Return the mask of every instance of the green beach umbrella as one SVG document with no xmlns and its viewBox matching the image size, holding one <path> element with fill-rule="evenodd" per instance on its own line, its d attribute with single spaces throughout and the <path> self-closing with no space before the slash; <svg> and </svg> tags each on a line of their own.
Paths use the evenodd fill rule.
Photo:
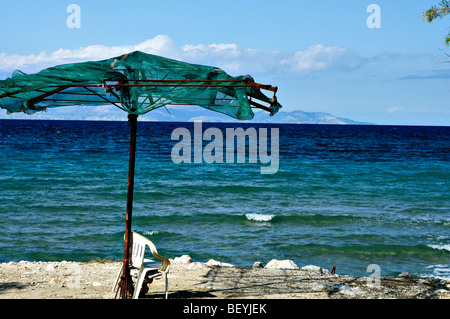
<svg viewBox="0 0 450 319">
<path fill-rule="evenodd" d="M 137 122 L 138 116 L 170 104 L 195 105 L 214 111 L 222 113 L 239 120 L 250 120 L 254 117 L 253 108 L 261 109 L 274 115 L 281 107 L 276 98 L 277 87 L 256 83 L 250 75 L 233 77 L 216 67 L 192 64 L 136 51 L 120 56 L 104 60 L 65 64 L 48 68 L 34 74 L 26 74 L 20 71 L 14 71 L 11 78 L 0 81 L 0 107 L 6 109 L 8 113 L 19 112 L 30 114 L 60 106 L 82 105 L 91 106 L 111 104 L 127 113 L 130 127 L 130 146 L 124 250 L 123 268 L 120 286 L 120 297 L 130 298 L 133 288 L 128 264 L 130 248 L 134 179 Z M 273 91 L 273 96 L 269 98 L 261 90 Z"/>
</svg>

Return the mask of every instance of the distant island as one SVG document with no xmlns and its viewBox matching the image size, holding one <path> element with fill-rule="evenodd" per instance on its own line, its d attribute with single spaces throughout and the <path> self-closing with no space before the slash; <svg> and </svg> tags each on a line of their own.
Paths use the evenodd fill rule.
<svg viewBox="0 0 450 319">
<path fill-rule="evenodd" d="M 369 125 L 373 123 L 359 122 L 345 118 L 337 117 L 328 113 L 320 112 L 305 112 L 300 110 L 292 111 L 285 111 L 281 110 L 274 116 L 270 116 L 268 113 L 260 111 L 256 112 L 254 119 L 248 122 L 260 123 L 309 124 L 348 124 Z M 237 122 L 239 121 L 217 112 L 205 112 L 205 110 L 197 107 L 172 107 L 170 106 L 166 109 L 160 108 L 145 115 L 146 120 L 155 121 L 169 121 L 192 122 L 196 120 L 200 120 L 204 122 Z"/>
<path fill-rule="evenodd" d="M 271 116 L 266 112 L 255 109 L 255 116 L 253 120 L 245 121 L 240 121 L 218 112 L 210 111 L 197 106 L 168 105 L 167 107 L 161 107 L 146 114 L 140 117 L 139 121 L 180 122 L 192 122 L 198 120 L 205 122 L 222 123 L 235 123 L 239 122 L 258 123 L 295 124 L 350 124 L 365 125 L 373 123 L 359 122 L 345 118 L 337 117 L 328 113 L 321 112 L 289 111 L 280 110 L 276 115 Z M 28 115 L 23 113 L 14 113 L 8 116 L 5 110 L 0 109 L 0 119 L 19 119 L 42 120 L 80 120 L 103 121 L 127 121 L 126 113 L 111 105 L 104 105 L 95 107 L 81 106 L 72 106 L 50 109 L 46 112 L 38 112 L 32 115 Z"/>
</svg>

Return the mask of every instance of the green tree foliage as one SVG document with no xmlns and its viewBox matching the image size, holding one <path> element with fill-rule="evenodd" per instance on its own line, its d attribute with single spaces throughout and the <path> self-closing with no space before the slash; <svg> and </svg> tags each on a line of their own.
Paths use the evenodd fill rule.
<svg viewBox="0 0 450 319">
<path fill-rule="evenodd" d="M 441 19 L 447 15 L 448 14 L 450 14 L 450 0 L 443 0 L 437 5 L 439 6 L 433 6 L 422 14 L 423 19 L 427 21 L 429 23 L 431 23 L 437 19 Z M 445 40 L 445 42 L 446 46 L 450 46 L 450 30 Z"/>
</svg>

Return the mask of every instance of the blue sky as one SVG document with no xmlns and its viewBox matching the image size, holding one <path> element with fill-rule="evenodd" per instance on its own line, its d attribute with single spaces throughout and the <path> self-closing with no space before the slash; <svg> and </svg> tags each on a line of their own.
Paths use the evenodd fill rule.
<svg viewBox="0 0 450 319">
<path fill-rule="evenodd" d="M 273 1 L 260 0 L 196 1 L 86 1 L 82 0 L 34 1 L 15 0 L 3 3 L 0 15 L 0 78 L 7 78 L 15 68 L 29 73 L 36 72 L 45 67 L 67 62 L 103 59 L 136 49 L 190 62 L 220 67 L 232 75 L 250 74 L 259 82 L 279 86 L 278 98 L 286 111 L 300 110 L 314 112 L 325 112 L 359 121 L 381 124 L 420 125 L 450 125 L 450 63 L 439 64 L 450 50 L 443 42 L 450 25 L 450 19 L 438 21 L 432 25 L 422 21 L 421 13 L 439 1 L 374 0 L 314 1 L 287 0 Z M 72 2 L 80 7 L 81 28 L 68 28 L 66 21 L 70 14 L 65 10 Z M 366 12 L 371 3 L 380 7 L 380 28 L 368 28 L 366 21 L 373 12 Z"/>
</svg>

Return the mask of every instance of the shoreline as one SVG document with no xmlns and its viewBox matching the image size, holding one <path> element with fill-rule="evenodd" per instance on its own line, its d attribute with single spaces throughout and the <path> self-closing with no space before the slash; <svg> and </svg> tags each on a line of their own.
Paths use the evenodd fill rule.
<svg viewBox="0 0 450 319">
<path fill-rule="evenodd" d="M 416 277 L 405 274 L 395 277 L 361 277 L 333 274 L 323 268 L 311 265 L 298 267 L 290 261 L 272 261 L 264 267 L 256 263 L 252 268 L 242 268 L 212 260 L 206 263 L 194 262 L 188 255 L 172 259 L 169 274 L 169 299 L 208 299 L 212 300 L 225 299 L 450 299 L 450 279 L 435 279 L 423 277 Z M 115 294 L 112 289 L 121 262 L 109 261 L 75 262 L 68 261 L 54 262 L 37 262 L 21 261 L 0 263 L 0 299 L 115 299 Z M 164 287 L 163 280 L 155 280 L 149 287 L 149 292 L 142 298 L 164 299 Z"/>
</svg>

